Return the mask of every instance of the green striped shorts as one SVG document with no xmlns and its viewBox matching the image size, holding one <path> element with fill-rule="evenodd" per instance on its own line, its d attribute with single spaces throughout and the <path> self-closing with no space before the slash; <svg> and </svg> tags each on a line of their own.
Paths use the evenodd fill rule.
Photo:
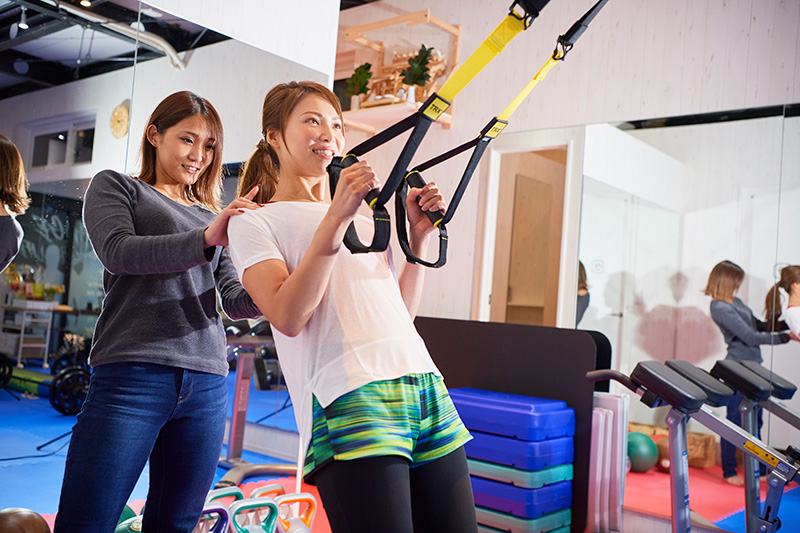
<svg viewBox="0 0 800 533">
<path fill-rule="evenodd" d="M 415 466 L 447 455 L 471 439 L 452 402 L 441 378 L 431 373 L 407 375 L 397 379 L 372 382 L 338 398 L 326 408 L 322 408 L 314 396 L 313 401 L 313 424 L 311 441 L 305 458 L 304 477 L 308 483 L 312 483 L 313 473 L 331 460 L 346 460 L 389 455 L 405 456 Z"/>
</svg>

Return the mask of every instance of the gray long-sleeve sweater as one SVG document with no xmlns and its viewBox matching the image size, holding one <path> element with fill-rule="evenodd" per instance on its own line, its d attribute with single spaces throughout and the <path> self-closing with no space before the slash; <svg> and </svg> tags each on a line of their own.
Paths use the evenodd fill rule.
<svg viewBox="0 0 800 533">
<path fill-rule="evenodd" d="M 203 232 L 217 215 L 200 205 L 184 206 L 171 200 L 140 180 L 106 169 L 94 177 L 85 195 L 83 219 L 94 250 L 104 267 L 103 281 L 106 294 L 96 326 L 90 357 L 91 366 L 117 362 L 148 362 L 222 375 L 226 375 L 228 368 L 225 351 L 225 334 L 217 307 L 217 292 L 224 310 L 231 319 L 254 318 L 261 314 L 241 285 L 226 251 L 221 247 L 204 249 Z"/>
<path fill-rule="evenodd" d="M 726 359 L 737 361 L 751 360 L 761 363 L 762 359 L 760 345 L 767 344 L 783 344 L 790 340 L 788 334 L 784 333 L 774 334 L 766 332 L 767 324 L 755 318 L 751 310 L 738 298 L 734 297 L 731 303 L 720 300 L 712 300 L 710 307 L 711 316 L 722 332 L 728 348 Z"/>
<path fill-rule="evenodd" d="M 13 261 L 19 250 L 23 236 L 23 231 L 19 223 L 11 216 L 0 216 L 0 272 L 3 272 L 8 265 Z"/>
</svg>

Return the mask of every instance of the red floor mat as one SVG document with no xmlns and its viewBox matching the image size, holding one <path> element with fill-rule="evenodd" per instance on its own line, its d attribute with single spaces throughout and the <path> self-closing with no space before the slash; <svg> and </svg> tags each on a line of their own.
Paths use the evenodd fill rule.
<svg viewBox="0 0 800 533">
<path fill-rule="evenodd" d="M 689 468 L 689 480 L 690 508 L 704 518 L 712 522 L 720 520 L 744 508 L 745 504 L 744 486 L 737 487 L 723 481 L 721 465 L 705 469 Z M 645 473 L 628 473 L 625 484 L 624 507 L 629 509 L 669 518 L 671 514 L 670 493 L 670 479 L 669 474 L 652 469 Z M 761 492 L 762 502 L 766 495 L 766 485 L 762 483 Z"/>
</svg>

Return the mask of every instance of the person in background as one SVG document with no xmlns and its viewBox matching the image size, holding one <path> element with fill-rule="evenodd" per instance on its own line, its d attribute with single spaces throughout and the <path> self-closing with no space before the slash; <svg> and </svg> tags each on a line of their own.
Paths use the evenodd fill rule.
<svg viewBox="0 0 800 533">
<path fill-rule="evenodd" d="M 17 254 L 20 248 L 24 234 L 21 225 L 15 220 L 15 215 L 23 214 L 29 206 L 30 199 L 27 193 L 28 184 L 21 155 L 12 141 L 0 133 L 0 272 L 4 271 Z"/>
<path fill-rule="evenodd" d="M 730 261 L 725 260 L 715 265 L 709 276 L 705 294 L 711 296 L 710 310 L 711 316 L 723 334 L 727 347 L 726 360 L 763 362 L 760 346 L 786 343 L 791 339 L 788 333 L 770 333 L 770 328 L 768 324 L 757 319 L 749 308 L 736 295 L 744 279 L 745 274 L 742 268 Z M 736 473 L 736 446 L 723 439 L 721 443 L 723 478 L 732 485 L 744 485 L 744 479 Z M 742 394 L 737 392 L 727 405 L 727 419 L 741 427 L 741 416 L 739 406 L 743 398 Z M 762 411 L 758 409 L 758 418 L 759 436 L 762 423 Z M 786 329 L 785 323 L 778 324 L 781 331 Z"/>
<path fill-rule="evenodd" d="M 261 314 L 240 284 L 226 251 L 228 220 L 257 205 L 252 202 L 256 189 L 219 210 L 222 171 L 223 128 L 216 110 L 206 99 L 185 90 L 166 97 L 150 115 L 142 141 L 142 169 L 137 179 L 108 169 L 95 175 L 85 195 L 83 219 L 92 245 L 104 268 L 103 283 L 106 294 L 95 330 L 89 360 L 92 370 L 88 394 L 74 426 L 65 468 L 55 532 L 113 532 L 123 508 L 149 458 L 150 483 L 143 520 L 143 531 L 190 532 L 195 527 L 214 477 L 221 452 L 227 412 L 227 377 L 226 338 L 217 302 L 231 319 L 254 318 Z"/>
<path fill-rule="evenodd" d="M 768 291 L 765 302 L 766 321 L 771 327 L 774 323 L 776 328 L 781 324 L 780 319 L 782 312 L 782 307 L 780 290 L 782 289 L 788 296 L 787 307 L 785 314 L 785 324 L 797 341 L 800 336 L 800 265 L 789 265 L 781 269 L 779 281 Z"/>
<path fill-rule="evenodd" d="M 578 271 L 578 284 L 577 291 L 576 314 L 576 328 L 583 317 L 585 312 L 589 305 L 590 301 L 589 287 L 587 281 L 587 277 L 585 268 L 582 262 L 579 260 Z"/>
<path fill-rule="evenodd" d="M 266 206 L 231 220 L 229 231 L 231 257 L 244 285 L 272 327 L 278 355 L 294 405 L 305 459 L 304 480 L 318 487 L 333 532 L 379 531 L 385 533 L 424 531 L 468 533 L 477 531 L 475 507 L 463 444 L 471 438 L 456 412 L 441 376 L 412 322 L 423 290 L 424 267 L 408 263 L 396 274 L 390 253 L 351 254 L 342 243 L 346 227 L 353 221 L 362 235 L 371 232 L 372 220 L 356 214 L 367 193 L 380 185 L 370 165 L 362 160 L 342 170 L 331 202 L 325 201 L 326 168 L 344 149 L 343 118 L 338 98 L 325 87 L 313 82 L 294 82 L 276 86 L 266 96 L 262 111 L 262 139 L 246 166 L 239 191 L 258 185 Z M 444 209 L 442 197 L 434 183 L 409 191 L 406 203 L 412 249 L 418 256 L 424 251 L 435 228 L 424 212 Z"/>
</svg>

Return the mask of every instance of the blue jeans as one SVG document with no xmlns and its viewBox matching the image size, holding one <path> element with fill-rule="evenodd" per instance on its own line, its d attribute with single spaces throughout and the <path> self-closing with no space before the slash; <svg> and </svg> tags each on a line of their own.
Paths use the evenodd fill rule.
<svg viewBox="0 0 800 533">
<path fill-rule="evenodd" d="M 723 477 L 731 477 L 737 475 L 736 446 L 721 438 L 721 457 L 723 473 Z M 727 405 L 727 420 L 731 421 L 738 427 L 742 427 L 742 418 L 739 406 L 744 398 L 740 392 L 736 392 Z M 762 409 L 756 405 L 758 421 L 758 426 L 757 437 L 760 438 L 761 428 L 763 424 L 763 418 Z M 760 468 L 760 475 L 765 475 L 766 470 L 763 464 L 759 462 Z"/>
<path fill-rule="evenodd" d="M 115 363 L 96 367 L 91 377 L 88 395 L 73 429 L 66 465 L 55 529 L 55 533 L 78 532 L 110 532 L 114 530 L 121 513 L 148 459 L 150 463 L 150 481 L 143 527 L 145 531 L 172 532 L 190 532 L 195 527 L 214 477 L 222 446 L 227 410 L 227 392 L 226 377 L 154 364 L 136 363 Z"/>
</svg>

